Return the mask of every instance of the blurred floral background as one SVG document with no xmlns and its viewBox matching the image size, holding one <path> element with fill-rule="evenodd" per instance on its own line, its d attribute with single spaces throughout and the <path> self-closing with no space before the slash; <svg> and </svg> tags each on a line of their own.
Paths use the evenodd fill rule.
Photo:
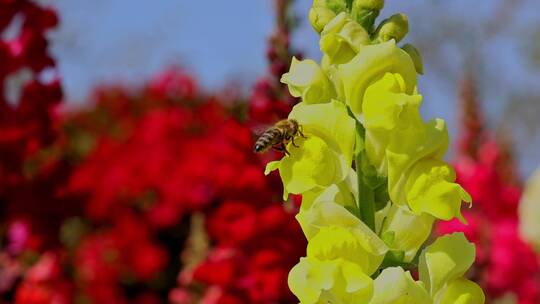
<svg viewBox="0 0 540 304">
<path fill-rule="evenodd" d="M 296 303 L 287 286 L 287 273 L 305 251 L 305 240 L 294 217 L 300 197 L 282 203 L 279 177 L 264 178 L 262 165 L 277 154 L 259 156 L 252 153 L 253 133 L 285 116 L 296 102 L 279 82 L 280 75 L 287 71 L 292 56 L 320 58 L 316 35 L 306 21 L 311 0 L 169 1 L 54 1 L 0 0 L 0 82 L 2 90 L 0 105 L 0 303 Z M 407 38 L 421 49 L 426 75 L 420 78 L 429 116 L 441 116 L 449 122 L 453 143 L 452 161 L 458 174 L 458 180 L 474 198 L 473 208 L 465 211 L 469 226 L 454 221 L 438 225 L 438 234 L 462 230 L 477 247 L 477 261 L 469 276 L 482 285 L 490 303 L 540 303 L 540 267 L 537 253 L 540 212 L 539 182 L 525 182 L 540 164 L 540 87 L 540 19 L 537 14 L 540 4 L 532 0 L 483 2 L 422 0 L 411 2 L 387 1 L 386 11 L 408 13 L 412 35 Z"/>
</svg>

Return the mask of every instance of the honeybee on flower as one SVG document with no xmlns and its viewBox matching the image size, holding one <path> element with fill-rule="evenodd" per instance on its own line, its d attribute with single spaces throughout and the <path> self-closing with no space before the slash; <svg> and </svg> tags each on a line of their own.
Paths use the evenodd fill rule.
<svg viewBox="0 0 540 304">
<path fill-rule="evenodd" d="M 271 127 L 267 129 L 260 136 L 257 140 L 254 146 L 253 150 L 257 153 L 261 153 L 267 151 L 268 149 L 273 148 L 278 151 L 281 151 L 288 155 L 289 153 L 286 148 L 286 146 L 290 141 L 295 147 L 299 147 L 294 142 L 295 137 L 300 136 L 304 138 L 307 137 L 303 134 L 302 127 L 296 120 L 292 119 L 284 119 L 279 121 Z"/>
</svg>

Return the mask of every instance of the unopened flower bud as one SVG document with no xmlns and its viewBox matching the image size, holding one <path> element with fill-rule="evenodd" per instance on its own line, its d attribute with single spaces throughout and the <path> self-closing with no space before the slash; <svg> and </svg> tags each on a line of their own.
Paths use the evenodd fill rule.
<svg viewBox="0 0 540 304">
<path fill-rule="evenodd" d="M 371 34 L 375 20 L 379 14 L 379 11 L 383 8 L 384 4 L 384 0 L 356 0 L 352 2 L 351 13 L 351 17 L 363 26 Z"/>
<path fill-rule="evenodd" d="M 320 33 L 323 29 L 336 15 L 333 11 L 327 8 L 323 7 L 312 7 L 310 10 L 309 15 L 309 19 L 312 26 L 317 33 Z"/>
<path fill-rule="evenodd" d="M 347 1 L 345 0 L 314 0 L 313 3 L 312 7 L 315 8 L 326 8 L 332 11 L 336 14 L 340 14 L 339 13 L 347 10 Z"/>
<path fill-rule="evenodd" d="M 384 0 L 354 0 L 351 8 L 356 9 L 375 10 L 380 10 L 383 8 L 384 4 Z"/>
<path fill-rule="evenodd" d="M 390 17 L 382 22 L 378 27 L 375 33 L 375 42 L 385 42 L 394 39 L 396 43 L 403 39 L 408 32 L 408 17 L 404 14 L 395 14 Z"/>
<path fill-rule="evenodd" d="M 417 48 L 412 45 L 407 43 L 401 47 L 404 51 L 408 53 L 412 60 L 414 64 L 416 70 L 418 74 L 423 74 L 423 63 L 422 58 Z"/>
<path fill-rule="evenodd" d="M 345 13 L 341 13 L 329 23 L 327 25 L 321 33 L 320 47 L 323 54 L 327 56 L 331 64 L 340 64 L 348 62 L 351 59 L 357 54 L 361 46 L 366 45 L 370 43 L 370 39 L 369 35 L 363 27 L 353 20 Z"/>
</svg>

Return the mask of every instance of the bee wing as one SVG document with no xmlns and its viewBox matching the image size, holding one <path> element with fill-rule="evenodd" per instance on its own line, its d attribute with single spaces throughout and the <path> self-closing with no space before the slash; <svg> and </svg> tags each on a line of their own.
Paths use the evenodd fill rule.
<svg viewBox="0 0 540 304">
<path fill-rule="evenodd" d="M 255 137 L 259 137 L 267 130 L 273 126 L 272 124 L 261 124 L 263 125 L 258 125 L 251 128 L 252 132 L 252 133 Z"/>
</svg>

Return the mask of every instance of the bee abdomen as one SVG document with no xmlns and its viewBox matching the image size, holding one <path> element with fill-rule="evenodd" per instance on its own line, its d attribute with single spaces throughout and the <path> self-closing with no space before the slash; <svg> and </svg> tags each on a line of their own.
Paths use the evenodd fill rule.
<svg viewBox="0 0 540 304">
<path fill-rule="evenodd" d="M 261 135 L 256 142 L 253 150 L 256 152 L 262 152 L 266 150 L 274 145 L 280 141 L 281 132 L 276 128 L 270 128 Z"/>
</svg>

